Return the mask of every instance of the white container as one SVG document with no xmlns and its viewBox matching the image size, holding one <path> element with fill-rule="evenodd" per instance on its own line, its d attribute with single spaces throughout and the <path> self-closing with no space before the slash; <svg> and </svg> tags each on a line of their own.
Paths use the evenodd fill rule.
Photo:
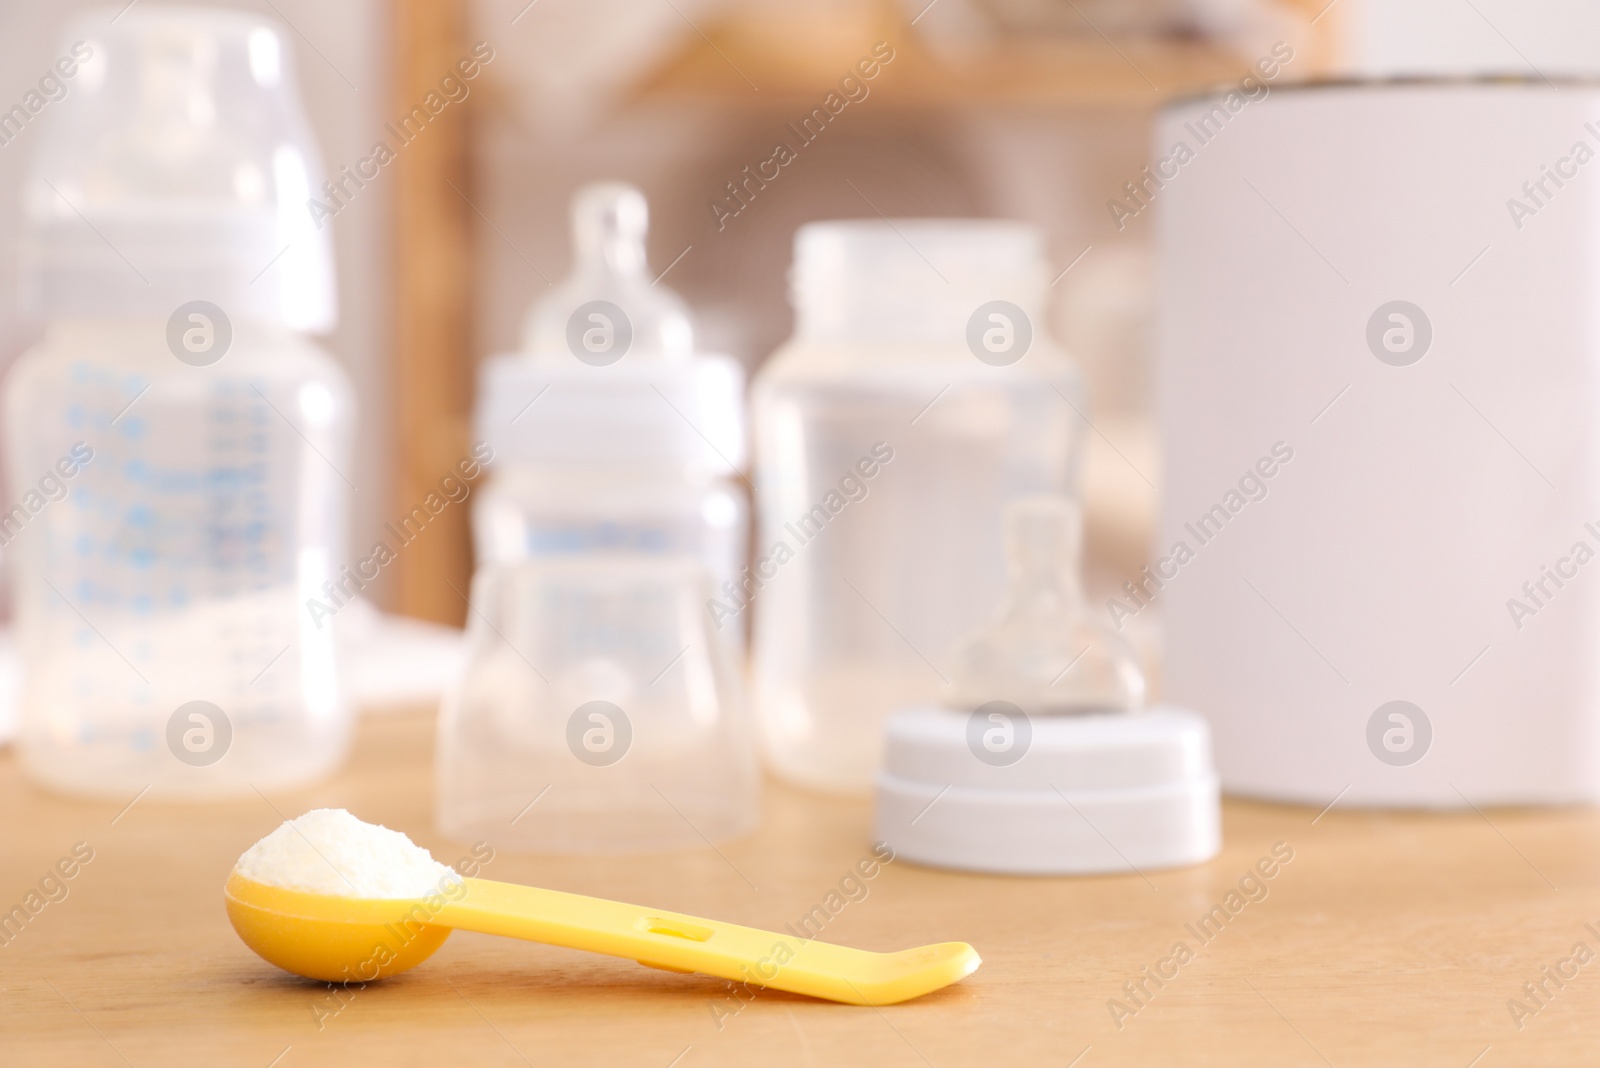
<svg viewBox="0 0 1600 1068">
<path fill-rule="evenodd" d="M 495 448 L 495 465 L 474 506 L 475 542 L 480 566 L 499 566 L 579 553 L 685 555 L 705 564 L 716 590 L 739 579 L 748 540 L 748 507 L 741 472 L 746 460 L 742 367 L 727 357 L 694 354 L 692 325 L 683 303 L 664 286 L 652 285 L 645 263 L 646 203 L 637 189 L 616 183 L 599 183 L 582 188 L 572 203 L 576 259 L 572 275 L 530 309 L 522 351 L 489 358 L 481 373 L 475 434 Z M 742 650 L 743 621 L 719 615 L 717 633 Z"/>
<path fill-rule="evenodd" d="M 1276 91 L 1237 110 L 1220 97 L 1179 103 L 1166 112 L 1154 142 L 1159 160 L 1188 144 L 1188 162 L 1153 168 L 1168 180 L 1152 197 L 1159 213 L 1163 280 L 1161 404 L 1165 441 L 1164 523 L 1147 595 L 1167 620 L 1166 696 L 1209 717 L 1225 790 L 1310 804 L 1451 806 L 1566 802 L 1600 799 L 1600 570 L 1587 566 L 1600 547 L 1600 400 L 1597 387 L 1600 202 L 1600 91 L 1587 85 L 1504 82 L 1342 85 Z"/>
<path fill-rule="evenodd" d="M 10 543 L 22 685 L 20 748 L 23 767 L 35 780 L 65 791 L 127 799 L 149 786 L 152 795 L 247 795 L 309 781 L 334 768 L 346 749 L 350 715 L 338 687 L 332 626 L 307 611 L 307 599 L 325 597 L 342 553 L 352 396 L 341 370 L 299 332 L 328 329 L 334 316 L 331 253 L 305 207 L 321 171 L 299 107 L 288 40 L 275 24 L 246 14 L 140 5 L 112 20 L 104 11 L 69 27 L 64 39 L 88 47 L 69 94 L 40 118 L 37 151 L 27 184 L 24 282 L 29 301 L 49 322 L 44 340 L 11 368 L 4 394 L 14 541 Z"/>
<path fill-rule="evenodd" d="M 752 392 L 760 528 L 746 589 L 755 595 L 754 687 L 769 765 L 792 782 L 820 790 L 865 794 L 881 759 L 884 722 L 899 707 L 937 701 L 958 643 L 987 619 L 1006 587 L 1001 516 L 1008 501 L 1041 493 L 1074 498 L 1083 402 L 1077 372 L 1043 333 L 1040 311 L 1046 281 L 1039 236 L 1028 227 L 995 221 L 901 221 L 812 223 L 798 231 L 792 280 L 797 334 L 758 372 Z"/>
</svg>

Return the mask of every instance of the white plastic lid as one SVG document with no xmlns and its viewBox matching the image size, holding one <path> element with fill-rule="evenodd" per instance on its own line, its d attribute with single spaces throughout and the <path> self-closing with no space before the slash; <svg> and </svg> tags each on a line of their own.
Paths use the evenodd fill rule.
<svg viewBox="0 0 1600 1068">
<path fill-rule="evenodd" d="M 183 302 L 211 300 L 233 318 L 282 324 L 296 330 L 322 332 L 337 318 L 330 230 L 314 220 L 309 201 L 322 195 L 323 170 L 299 102 L 291 43 L 276 22 L 252 14 L 199 7 L 141 5 L 93 11 L 68 24 L 58 54 L 75 58 L 66 94 L 39 115 L 37 146 L 25 186 L 22 284 L 24 307 L 47 316 L 168 316 Z"/>
<path fill-rule="evenodd" d="M 875 835 L 907 860 L 939 867 L 1010 874 L 1078 874 L 1117 873 L 1198 863 L 1215 855 L 1220 847 L 1220 791 L 1212 763 L 1209 727 L 1197 714 L 1165 705 L 1140 714 L 1028 715 L 979 709 L 969 714 L 933 705 L 902 710 L 888 721 L 885 764 L 876 779 Z"/>
<path fill-rule="evenodd" d="M 679 363 L 623 361 L 611 366 L 593 367 L 574 361 L 534 360 L 519 352 L 489 358 L 481 369 L 475 434 L 494 448 L 499 462 L 548 463 L 571 467 L 625 465 L 678 467 L 691 474 L 732 475 L 742 469 L 747 459 L 743 396 L 743 367 L 730 357 L 706 356 Z"/>
<path fill-rule="evenodd" d="M 798 335 L 815 341 L 935 339 L 960 344 L 973 311 L 991 301 L 1008 301 L 1039 323 L 1046 284 L 1042 237 L 1036 228 L 1017 222 L 968 219 L 831 220 L 806 224 L 797 230 L 790 282 Z"/>
</svg>

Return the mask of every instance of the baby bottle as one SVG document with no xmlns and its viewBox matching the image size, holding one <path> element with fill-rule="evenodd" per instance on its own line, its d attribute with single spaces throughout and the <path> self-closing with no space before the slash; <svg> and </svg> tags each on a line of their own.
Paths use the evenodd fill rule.
<svg viewBox="0 0 1600 1068">
<path fill-rule="evenodd" d="M 476 419 L 478 439 L 492 445 L 495 459 L 474 511 L 475 544 L 480 565 L 575 553 L 684 554 L 703 561 L 712 576 L 711 612 L 717 634 L 742 649 L 743 615 L 726 593 L 738 580 L 746 549 L 748 514 L 740 470 L 745 460 L 742 369 L 729 357 L 696 354 L 691 320 L 683 303 L 669 288 L 653 283 L 646 261 L 647 204 L 639 190 L 621 183 L 596 183 L 580 188 L 571 205 L 576 260 L 571 275 L 532 306 L 526 320 L 523 352 L 490 358 L 482 370 Z"/>
<path fill-rule="evenodd" d="M 315 225 L 306 203 L 321 183 L 321 167 L 299 104 L 289 40 L 275 23 L 240 12 L 141 5 L 85 17 L 68 28 L 60 54 L 75 57 L 66 95 L 40 116 L 25 192 L 24 304 L 45 318 L 45 336 L 11 368 L 4 388 L 10 504 L 0 523 L 13 573 L 22 679 L 19 744 L 22 765 L 36 780 L 63 791 L 110 796 L 249 794 L 305 782 L 333 769 L 346 749 L 350 715 L 338 688 L 332 623 L 306 608 L 334 578 L 343 550 L 352 396 L 340 368 L 303 334 L 328 330 L 335 317 L 330 235 Z"/>
<path fill-rule="evenodd" d="M 735 480 L 744 458 L 741 372 L 728 358 L 696 355 L 688 316 L 680 299 L 651 281 L 645 262 L 646 203 L 638 190 L 611 182 L 582 188 L 572 205 L 577 262 L 570 277 L 532 307 L 522 352 L 489 360 L 481 378 L 477 435 L 495 450 L 490 479 L 474 510 L 479 569 L 474 579 L 466 667 L 443 707 L 439 726 L 437 820 L 443 833 L 468 841 L 484 836 L 511 849 L 566 853 L 634 853 L 694 847 L 747 832 L 757 819 L 759 778 L 738 659 L 745 618 L 730 594 L 742 570 L 747 528 L 746 500 Z"/>
<path fill-rule="evenodd" d="M 896 712 L 887 723 L 885 761 L 876 779 L 876 836 L 914 862 L 959 869 L 1016 874 L 1081 874 L 1136 871 L 1195 863 L 1215 855 L 1220 845 L 1220 801 L 1207 724 L 1195 713 L 1165 705 L 1145 710 L 1145 681 L 1135 653 L 1086 603 L 1080 586 L 1081 510 L 1072 499 L 1044 496 L 1014 501 L 1005 512 L 1009 588 L 989 623 L 966 640 L 951 661 L 949 684 L 940 703 L 913 704 Z"/>
<path fill-rule="evenodd" d="M 1001 518 L 1009 501 L 1036 494 L 1074 496 L 1084 406 L 1078 373 L 1042 330 L 1046 277 L 1039 234 L 1026 226 L 1004 222 L 899 220 L 814 223 L 799 229 L 791 279 L 796 333 L 757 374 L 752 393 L 759 517 L 749 586 L 755 609 L 752 674 L 767 759 L 776 772 L 799 784 L 831 792 L 865 793 L 880 758 L 884 720 L 898 707 L 936 697 L 949 679 L 957 643 L 985 620 L 1006 586 Z"/>
</svg>

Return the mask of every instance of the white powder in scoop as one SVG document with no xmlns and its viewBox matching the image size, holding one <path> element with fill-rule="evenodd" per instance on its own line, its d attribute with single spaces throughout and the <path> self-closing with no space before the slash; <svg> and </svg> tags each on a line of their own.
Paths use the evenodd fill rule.
<svg viewBox="0 0 1600 1068">
<path fill-rule="evenodd" d="M 400 832 L 361 821 L 343 809 L 317 809 L 281 825 L 242 854 L 234 870 L 252 881 L 287 889 L 320 894 L 364 898 L 418 898 L 439 892 L 442 880 L 458 881 L 460 877 Z"/>
</svg>

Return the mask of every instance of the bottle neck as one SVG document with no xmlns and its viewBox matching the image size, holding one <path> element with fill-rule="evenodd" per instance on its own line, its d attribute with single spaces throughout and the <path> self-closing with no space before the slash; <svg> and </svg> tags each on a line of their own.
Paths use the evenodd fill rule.
<svg viewBox="0 0 1600 1068">
<path fill-rule="evenodd" d="M 1011 613 L 1033 616 L 1054 616 L 1081 606 L 1084 599 L 1078 576 L 1061 567 L 1045 567 L 1021 573 L 1013 577 L 1008 603 Z"/>
<path fill-rule="evenodd" d="M 124 316 L 65 316 L 48 319 L 44 328 L 47 339 L 56 340 L 103 342 L 132 336 L 165 338 L 173 318 L 150 315 Z M 306 343 L 306 335 L 282 324 L 252 319 L 229 318 L 227 326 L 234 340 L 245 338 L 255 342 Z M 188 325 L 203 325 L 185 320 Z"/>
<path fill-rule="evenodd" d="M 648 282 L 644 244 L 636 239 L 613 231 L 582 236 L 575 250 L 574 277 L 590 279 L 609 277 L 629 282 Z"/>
<path fill-rule="evenodd" d="M 497 457 L 495 478 L 507 485 L 540 486 L 577 498 L 598 492 L 613 493 L 630 488 L 643 489 L 679 489 L 689 492 L 719 490 L 737 482 L 739 473 L 728 470 L 714 470 L 704 465 L 666 456 L 649 463 L 624 462 L 579 464 L 519 456 Z"/>
<path fill-rule="evenodd" d="M 172 320 L 150 316 L 108 317 L 71 317 L 52 319 L 47 323 L 39 351 L 52 358 L 87 358 L 139 366 L 145 372 L 179 371 L 187 366 L 206 367 L 226 358 L 234 368 L 242 367 L 241 360 L 275 360 L 288 351 L 315 351 L 314 345 L 303 335 L 280 324 L 248 320 L 228 322 L 224 328 L 204 321 L 186 321 L 174 324 Z M 223 346 L 215 359 L 207 359 L 219 344 Z"/>
<path fill-rule="evenodd" d="M 1021 286 L 1000 285 L 981 287 L 939 282 L 896 286 L 861 278 L 821 283 L 794 292 L 797 341 L 822 344 L 870 343 L 945 347 L 967 351 L 975 341 L 981 346 L 985 332 L 997 326 L 991 315 L 1002 311 L 1007 319 L 998 323 L 1000 330 L 1023 331 L 1035 339 L 1043 333 L 1042 299 Z M 995 307 L 996 300 L 1005 301 L 1009 307 Z"/>
<path fill-rule="evenodd" d="M 574 278 L 590 278 L 608 276 L 627 281 L 644 280 L 647 268 L 645 239 L 648 231 L 648 209 L 644 197 L 636 188 L 620 183 L 603 182 L 584 187 L 574 199 L 572 214 L 574 249 Z"/>
<path fill-rule="evenodd" d="M 1005 302 L 1039 324 L 1045 288 L 1039 234 L 1025 226 L 996 221 L 917 219 L 892 221 L 858 220 L 808 224 L 796 234 L 795 260 L 790 274 L 798 339 L 823 344 L 858 341 L 965 347 L 970 323 L 995 301 Z"/>
</svg>

